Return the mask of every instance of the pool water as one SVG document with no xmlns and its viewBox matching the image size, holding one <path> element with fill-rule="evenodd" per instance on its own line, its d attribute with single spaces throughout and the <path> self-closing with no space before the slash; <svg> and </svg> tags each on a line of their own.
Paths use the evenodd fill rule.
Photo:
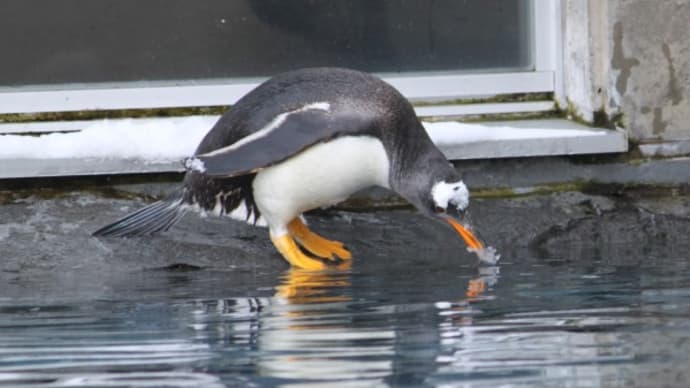
<svg viewBox="0 0 690 388">
<path fill-rule="evenodd" d="M 466 254 L 462 259 L 443 257 L 444 252 L 419 250 L 413 241 L 398 240 L 408 254 L 394 257 L 356 257 L 352 265 L 317 274 L 283 267 L 238 270 L 181 266 L 161 269 L 102 272 L 85 269 L 26 278 L 18 274 L 4 285 L 0 298 L 0 386 L 71 387 L 122 387 L 325 386 L 443 386 L 454 387 L 537 386 L 690 386 L 690 254 L 664 245 L 637 247 L 628 245 L 570 246 L 539 253 L 528 249 L 503 252 L 496 266 L 481 265 Z"/>
</svg>

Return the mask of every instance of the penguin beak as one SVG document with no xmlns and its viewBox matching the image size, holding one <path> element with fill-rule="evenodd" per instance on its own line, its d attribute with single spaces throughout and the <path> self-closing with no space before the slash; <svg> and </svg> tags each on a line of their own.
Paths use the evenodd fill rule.
<svg viewBox="0 0 690 388">
<path fill-rule="evenodd" d="M 452 226 L 469 247 L 474 250 L 480 250 L 484 249 L 485 245 L 480 238 L 477 237 L 471 230 L 468 224 L 461 220 L 465 217 L 454 209 L 452 210 L 449 209 L 449 211 L 441 216 L 443 219 Z"/>
</svg>

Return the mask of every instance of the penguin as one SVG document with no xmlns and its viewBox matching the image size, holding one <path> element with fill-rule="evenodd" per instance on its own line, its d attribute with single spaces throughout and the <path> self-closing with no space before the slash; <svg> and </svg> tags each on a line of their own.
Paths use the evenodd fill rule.
<svg viewBox="0 0 690 388">
<path fill-rule="evenodd" d="M 168 230 L 189 210 L 229 217 L 255 225 L 268 227 L 270 239 L 280 254 L 293 266 L 309 270 L 325 270 L 330 264 L 351 259 L 351 254 L 341 242 L 327 239 L 310 230 L 302 214 L 310 210 L 337 204 L 363 188 L 377 186 L 393 190 L 424 214 L 453 228 L 472 250 L 481 250 L 485 245 L 463 220 L 469 203 L 469 192 L 460 175 L 431 140 L 408 100 L 391 85 L 370 74 L 344 68 L 306 68 L 287 72 L 270 78 L 245 95 L 223 115 L 201 141 L 193 155 L 183 161 L 186 171 L 182 184 L 168 196 L 95 231 L 94 236 L 142 236 Z"/>
</svg>

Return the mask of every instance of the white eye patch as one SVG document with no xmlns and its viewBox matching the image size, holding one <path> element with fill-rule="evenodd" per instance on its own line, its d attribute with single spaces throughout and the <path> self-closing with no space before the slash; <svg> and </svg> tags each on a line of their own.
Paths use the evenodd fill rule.
<svg viewBox="0 0 690 388">
<path fill-rule="evenodd" d="M 435 183 L 432 188 L 431 193 L 435 206 L 445 209 L 447 208 L 449 204 L 453 205 L 462 210 L 466 209 L 469 203 L 469 193 L 465 184 L 461 181 L 450 183 L 443 181 Z"/>
</svg>

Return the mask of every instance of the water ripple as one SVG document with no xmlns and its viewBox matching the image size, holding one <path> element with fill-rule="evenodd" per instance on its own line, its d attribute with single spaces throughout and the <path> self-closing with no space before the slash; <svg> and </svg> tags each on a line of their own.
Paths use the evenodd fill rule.
<svg viewBox="0 0 690 388">
<path fill-rule="evenodd" d="M 99 300 L 47 298 L 0 299 L 0 385 L 46 387 L 148 387 L 291 386 L 325 386 L 399 385 L 416 386 L 584 386 L 621 385 L 633 381 L 647 387 L 670 378 L 662 371 L 672 371 L 673 381 L 666 385 L 686 386 L 690 378 L 687 366 L 690 361 L 690 272 L 683 268 L 667 271 L 635 268 L 552 267 L 538 261 L 511 264 L 507 259 L 500 268 L 422 269 L 398 274 L 392 271 L 312 273 L 291 270 L 277 277 L 274 283 L 257 283 L 254 289 L 239 293 L 233 284 L 225 285 L 223 275 L 201 271 L 175 276 L 174 290 L 165 295 L 171 279 L 155 275 L 137 284 L 124 283 L 110 295 L 101 295 Z M 118 300 L 117 295 L 131 289 L 143 294 Z M 209 282 L 219 287 L 207 292 Z M 256 280 L 248 273 L 247 285 Z"/>
</svg>

